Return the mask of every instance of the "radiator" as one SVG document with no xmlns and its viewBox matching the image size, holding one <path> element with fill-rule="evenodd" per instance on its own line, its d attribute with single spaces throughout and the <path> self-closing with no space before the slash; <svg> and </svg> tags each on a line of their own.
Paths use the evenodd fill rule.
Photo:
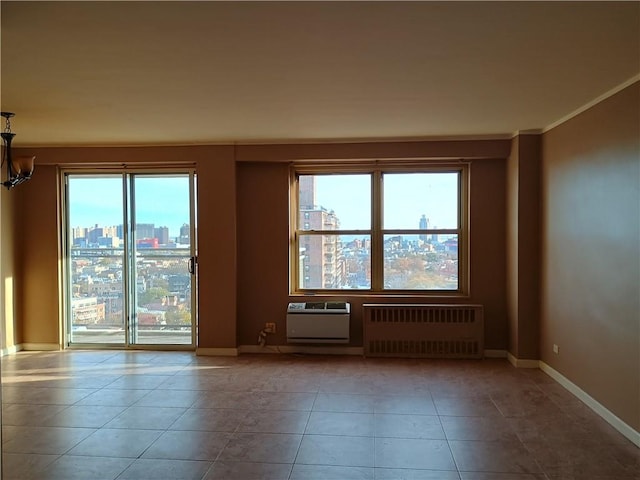
<svg viewBox="0 0 640 480">
<path fill-rule="evenodd" d="M 364 356 L 393 357 L 462 358 L 482 358 L 484 347 L 484 326 L 482 305 L 472 305 L 398 304 L 363 304 L 364 339 Z"/>
<path fill-rule="evenodd" d="M 350 338 L 350 304 L 343 302 L 308 302 L 306 303 L 289 303 L 287 310 L 286 326 L 287 332 L 287 342 L 292 343 L 348 343 Z"/>
</svg>

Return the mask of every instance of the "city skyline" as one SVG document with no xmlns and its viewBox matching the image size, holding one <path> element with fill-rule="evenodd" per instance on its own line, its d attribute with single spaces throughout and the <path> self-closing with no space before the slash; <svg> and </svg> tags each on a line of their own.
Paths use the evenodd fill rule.
<svg viewBox="0 0 640 480">
<path fill-rule="evenodd" d="M 169 227 L 169 237 L 179 237 L 181 225 L 190 223 L 189 206 L 189 176 L 184 173 L 170 176 L 135 176 L 135 224 L 153 224 Z M 70 228 L 85 228 L 97 224 L 104 227 L 123 225 L 123 180 L 120 174 L 115 175 L 103 175 L 99 177 L 88 175 L 78 175 L 70 176 L 69 201 L 70 208 L 69 217 Z"/>
</svg>

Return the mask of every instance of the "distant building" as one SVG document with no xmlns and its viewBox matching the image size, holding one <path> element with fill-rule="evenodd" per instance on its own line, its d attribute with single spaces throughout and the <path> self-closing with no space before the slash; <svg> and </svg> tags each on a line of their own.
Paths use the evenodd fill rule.
<svg viewBox="0 0 640 480">
<path fill-rule="evenodd" d="M 300 252 L 302 259 L 302 265 L 299 282 L 301 288 L 323 288 L 330 289 L 344 287 L 347 283 L 346 263 L 342 251 L 342 244 L 338 235 L 320 235 L 314 236 L 309 235 L 301 237 Z M 335 213 L 315 204 L 315 176 L 304 175 L 299 178 L 300 227 L 304 230 L 338 230 L 340 225 L 339 219 Z"/>
<path fill-rule="evenodd" d="M 164 226 L 162 226 L 154 229 L 154 237 L 158 239 L 160 245 L 165 245 L 169 244 L 169 231 L 168 227 Z"/>
<path fill-rule="evenodd" d="M 180 227 L 180 234 L 178 243 L 183 244 L 189 244 L 190 242 L 190 228 L 189 224 L 185 223 Z"/>
<path fill-rule="evenodd" d="M 158 239 L 154 237 L 155 238 L 142 238 L 136 241 L 136 246 L 140 249 L 149 248 L 156 249 L 159 247 L 159 243 Z"/>
<path fill-rule="evenodd" d="M 105 303 L 98 303 L 98 298 L 94 297 L 90 297 L 86 298 L 73 298 L 71 301 L 71 305 L 72 325 L 94 325 L 105 321 Z"/>
<path fill-rule="evenodd" d="M 430 227 L 430 220 L 423 214 L 420 219 L 419 222 L 419 229 L 422 230 L 428 230 Z M 419 238 L 423 243 L 427 243 L 429 241 L 428 239 L 428 235 L 424 234 L 419 234 Z"/>
<path fill-rule="evenodd" d="M 120 239 L 116 237 L 99 237 L 96 242 L 99 247 L 116 248 L 120 247 Z"/>
<path fill-rule="evenodd" d="M 171 293 L 180 295 L 186 298 L 186 292 L 190 289 L 191 285 L 191 275 L 168 275 L 168 288 Z"/>
<path fill-rule="evenodd" d="M 135 235 L 136 239 L 144 239 L 155 238 L 155 224 L 136 224 Z"/>
<path fill-rule="evenodd" d="M 89 229 L 87 236 L 87 240 L 89 244 L 98 244 L 98 239 L 105 236 L 104 235 L 103 228 L 100 227 L 96 224 L 93 228 Z"/>
</svg>

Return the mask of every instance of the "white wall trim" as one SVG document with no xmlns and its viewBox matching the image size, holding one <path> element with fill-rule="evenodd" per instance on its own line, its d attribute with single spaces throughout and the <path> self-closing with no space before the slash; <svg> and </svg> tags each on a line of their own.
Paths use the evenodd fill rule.
<svg viewBox="0 0 640 480">
<path fill-rule="evenodd" d="M 539 368 L 540 361 L 536 359 L 520 359 L 516 357 L 509 352 L 507 352 L 507 359 L 514 367 L 519 368 L 532 368 L 536 369 Z"/>
<path fill-rule="evenodd" d="M 540 369 L 556 381 L 580 400 L 606 421 L 613 427 L 637 446 L 640 447 L 640 433 L 627 424 L 583 390 L 557 371 L 542 361 L 539 361 Z"/>
<path fill-rule="evenodd" d="M 0 356 L 5 356 L 9 355 L 14 354 L 22 350 L 22 346 L 20 344 L 2 348 L 0 351 Z"/>
<path fill-rule="evenodd" d="M 486 349 L 488 350 L 484 350 L 484 357 L 487 358 L 507 358 L 507 352 L 506 350 Z"/>
<path fill-rule="evenodd" d="M 614 95 L 640 80 L 640 74 L 638 74 L 596 98 L 574 111 L 542 129 L 542 133 L 545 133 L 576 116 L 580 114 L 599 103 Z"/>
<path fill-rule="evenodd" d="M 26 351 L 56 351 L 63 350 L 59 344 L 51 343 L 24 343 L 20 344 L 21 350 Z"/>
<path fill-rule="evenodd" d="M 238 349 L 239 353 L 290 354 L 308 354 L 331 355 L 364 355 L 364 351 L 363 347 L 327 346 L 313 346 L 273 345 L 267 345 L 263 347 L 256 345 L 241 345 Z"/>
<path fill-rule="evenodd" d="M 238 348 L 197 348 L 195 352 L 197 356 L 238 356 Z"/>
</svg>

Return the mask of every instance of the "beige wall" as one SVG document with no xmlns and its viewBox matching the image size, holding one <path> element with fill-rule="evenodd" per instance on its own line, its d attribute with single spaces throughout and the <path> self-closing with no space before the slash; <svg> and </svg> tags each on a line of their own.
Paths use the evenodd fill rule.
<svg viewBox="0 0 640 480">
<path fill-rule="evenodd" d="M 538 359 L 539 335 L 539 314 L 540 208 L 541 136 L 536 134 L 519 134 L 513 138 L 511 152 L 507 161 L 507 302 L 509 325 L 509 352 L 517 359 Z"/>
<path fill-rule="evenodd" d="M 305 297 L 289 297 L 289 263 L 288 164 L 280 162 L 238 162 L 237 189 L 238 229 L 238 344 L 243 345 L 254 345 L 258 334 L 266 322 L 277 322 L 277 334 L 269 337 L 269 343 L 286 344 L 285 324 L 286 306 L 289 301 L 305 301 Z M 480 303 L 485 306 L 486 349 L 507 349 L 505 253 L 506 244 L 505 199 L 505 159 L 499 159 L 472 159 L 470 184 L 471 208 L 470 269 L 471 299 L 429 298 L 425 301 L 437 303 L 464 302 Z M 352 302 L 351 345 L 362 346 L 362 304 L 373 302 L 424 302 L 426 297 L 415 296 L 391 297 L 360 295 L 337 295 L 329 297 Z M 335 146 L 342 152 L 331 152 L 336 158 L 361 157 L 360 149 L 352 150 L 345 146 Z M 306 154 L 302 150 L 291 146 L 281 152 L 281 158 L 302 158 Z M 392 156 L 400 157 L 413 155 L 402 145 L 396 145 Z M 262 151 L 256 147 L 252 153 L 252 159 L 265 158 L 272 147 L 265 147 Z M 506 157 L 507 149 L 504 144 L 501 154 Z"/>
<path fill-rule="evenodd" d="M 581 388 L 634 429 L 640 430 L 640 165 L 640 82 L 631 86 L 543 135 L 542 214 L 543 245 L 541 267 L 541 359 Z M 559 345 L 559 354 L 552 353 L 553 344 Z"/>
<path fill-rule="evenodd" d="M 58 289 L 58 272 L 57 184 L 56 167 L 49 165 L 39 165 L 37 174 L 29 181 L 15 188 L 12 192 L 15 196 L 15 211 L 20 239 L 19 246 L 16 250 L 16 256 L 20 264 L 21 275 L 19 286 L 20 312 L 19 317 L 23 335 L 22 341 L 37 348 L 42 345 L 52 346 L 61 343 L 60 335 Z"/>
<path fill-rule="evenodd" d="M 8 192 L 4 187 L 0 187 L 0 307 L 0 323 L 1 341 L 0 348 L 5 352 L 10 351 L 21 342 L 21 328 L 17 320 L 20 311 L 18 307 L 18 291 L 17 284 L 19 280 L 19 270 L 17 266 L 16 251 L 16 244 L 20 238 L 16 233 L 14 205 L 15 191 Z"/>
<path fill-rule="evenodd" d="M 242 344 L 255 344 L 257 334 L 267 318 L 279 322 L 279 337 L 271 339 L 284 344 L 284 314 L 288 300 L 288 183 L 287 162 L 293 159 L 340 158 L 412 158 L 429 156 L 472 159 L 471 179 L 471 255 L 474 259 L 471 268 L 471 301 L 485 304 L 487 323 L 486 336 L 487 348 L 505 349 L 507 342 L 505 295 L 505 160 L 511 143 L 507 140 L 494 141 L 378 143 L 359 144 L 239 146 L 104 148 L 51 148 L 29 149 L 37 158 L 36 173 L 31 181 L 19 187 L 20 208 L 26 209 L 18 223 L 25 241 L 25 247 L 17 254 L 24 274 L 19 291 L 23 292 L 21 321 L 24 331 L 23 343 L 32 344 L 59 344 L 61 340 L 58 318 L 59 308 L 57 206 L 57 166 L 62 165 L 90 165 L 119 164 L 144 165 L 174 163 L 195 165 L 198 177 L 199 335 L 198 346 L 202 348 L 234 348 Z M 361 344 L 361 304 L 372 299 L 350 298 L 354 304 L 353 345 Z M 407 297 L 402 301 L 417 301 Z"/>
</svg>

